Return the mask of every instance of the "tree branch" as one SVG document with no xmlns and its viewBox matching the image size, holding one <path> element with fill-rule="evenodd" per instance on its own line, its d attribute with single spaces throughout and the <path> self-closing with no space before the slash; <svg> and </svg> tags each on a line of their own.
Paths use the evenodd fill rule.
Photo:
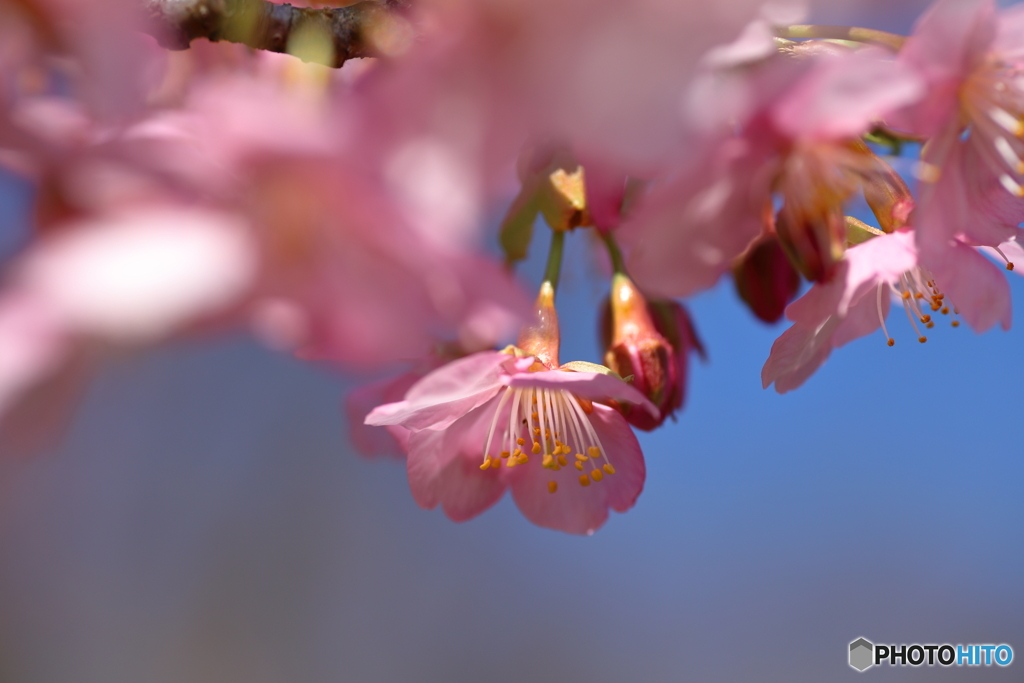
<svg viewBox="0 0 1024 683">
<path fill-rule="evenodd" d="M 306 61 L 314 61 L 333 67 L 341 67 L 347 59 L 378 56 L 372 38 L 373 31 L 389 20 L 392 13 L 405 8 L 407 0 L 365 0 L 349 6 L 333 8 L 306 8 L 257 0 L 142 0 L 151 22 L 147 28 L 163 47 L 174 50 L 186 50 L 194 38 L 206 38 L 213 42 L 223 40 L 244 44 L 252 48 L 277 52 L 287 52 L 291 37 L 300 30 L 315 30 L 330 38 L 333 48 L 332 57 L 298 55 Z"/>
</svg>

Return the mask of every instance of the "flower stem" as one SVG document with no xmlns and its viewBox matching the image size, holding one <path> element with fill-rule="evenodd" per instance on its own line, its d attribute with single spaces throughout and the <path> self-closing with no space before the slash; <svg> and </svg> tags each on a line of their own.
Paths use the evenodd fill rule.
<svg viewBox="0 0 1024 683">
<path fill-rule="evenodd" d="M 611 260 L 614 273 L 618 274 L 627 275 L 623 256 L 620 249 L 611 232 L 609 231 L 600 234 L 607 248 Z"/>
<path fill-rule="evenodd" d="M 550 283 L 553 290 L 557 290 L 561 267 L 564 247 L 565 231 L 552 231 L 552 238 L 546 267 L 544 277 L 544 281 Z"/>
<path fill-rule="evenodd" d="M 780 27 L 776 29 L 775 36 L 788 39 L 824 39 L 843 40 L 878 45 L 897 51 L 901 48 L 907 37 L 873 29 L 856 27 L 821 25 L 793 25 L 786 27 Z"/>
</svg>

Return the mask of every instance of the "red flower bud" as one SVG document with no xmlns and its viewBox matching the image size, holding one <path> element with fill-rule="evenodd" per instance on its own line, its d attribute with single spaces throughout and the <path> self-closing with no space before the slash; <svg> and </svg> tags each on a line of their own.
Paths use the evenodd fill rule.
<svg viewBox="0 0 1024 683">
<path fill-rule="evenodd" d="M 602 320 L 602 340 L 606 349 L 605 365 L 627 380 L 632 375 L 632 384 L 658 407 L 660 414 L 657 419 L 642 410 L 619 405 L 620 411 L 632 426 L 645 430 L 653 430 L 682 406 L 684 394 L 688 351 L 695 347 L 693 334 L 689 319 L 681 305 L 669 301 L 649 304 L 629 278 L 621 274 L 613 276 L 611 293 Z"/>
<path fill-rule="evenodd" d="M 800 286 L 800 276 L 788 259 L 778 240 L 773 236 L 766 236 L 749 247 L 746 252 L 737 259 L 733 267 L 733 276 L 738 295 L 758 318 L 768 323 L 774 323 L 780 319 L 788 303 L 794 299 Z"/>
</svg>

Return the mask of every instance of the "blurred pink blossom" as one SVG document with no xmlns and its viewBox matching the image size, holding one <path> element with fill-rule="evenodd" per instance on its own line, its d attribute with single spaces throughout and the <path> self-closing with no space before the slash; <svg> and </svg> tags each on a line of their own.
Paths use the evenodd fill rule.
<svg viewBox="0 0 1024 683">
<path fill-rule="evenodd" d="M 843 232 L 843 204 L 863 183 L 883 171 L 875 156 L 854 141 L 887 112 L 911 102 L 921 94 L 921 83 L 908 69 L 902 68 L 872 49 L 858 53 L 838 52 L 795 61 L 776 55 L 746 68 L 738 75 L 726 74 L 727 86 L 709 92 L 704 106 L 717 114 L 717 127 L 688 164 L 672 178 L 654 188 L 619 232 L 630 249 L 629 266 L 641 287 L 663 296 L 687 296 L 714 284 L 770 222 L 773 193 L 781 197 L 780 228 L 808 278 L 828 280 L 845 239 Z M 740 129 L 738 136 L 730 123 Z"/>
</svg>

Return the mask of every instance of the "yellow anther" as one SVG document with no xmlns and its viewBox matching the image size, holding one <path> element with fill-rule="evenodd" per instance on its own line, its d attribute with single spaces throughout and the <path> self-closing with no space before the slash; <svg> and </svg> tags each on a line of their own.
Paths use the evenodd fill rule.
<svg viewBox="0 0 1024 683">
<path fill-rule="evenodd" d="M 588 456 L 581 453 L 577 453 L 575 456 L 577 460 L 581 461 L 585 461 L 589 459 Z"/>
<path fill-rule="evenodd" d="M 934 327 L 934 322 L 929 321 L 926 325 L 926 328 L 930 329 Z"/>
<path fill-rule="evenodd" d="M 535 419 L 535 421 L 539 419 L 539 416 L 537 412 L 533 412 L 531 416 L 534 421 Z"/>
<path fill-rule="evenodd" d="M 540 442 L 534 440 L 532 448 L 532 453 L 537 454 L 541 452 L 542 448 Z"/>
<path fill-rule="evenodd" d="M 941 309 L 941 313 L 945 315 L 948 315 L 949 311 L 949 308 L 948 307 L 944 307 Z"/>
<path fill-rule="evenodd" d="M 585 474 L 579 476 L 579 481 L 582 486 L 586 487 L 590 485 L 591 481 L 589 477 Z"/>
<path fill-rule="evenodd" d="M 592 446 L 588 448 L 588 453 L 590 457 L 595 459 L 600 457 L 601 453 L 599 448 L 596 446 Z"/>
<path fill-rule="evenodd" d="M 554 493 L 557 491 L 558 485 L 556 481 L 549 481 L 547 485 L 548 487 L 549 493 Z"/>
<path fill-rule="evenodd" d="M 517 437 L 516 443 L 521 446 L 525 444 L 525 439 L 521 437 L 519 437 L 518 439 Z"/>
<path fill-rule="evenodd" d="M 564 455 L 565 454 L 561 454 L 557 456 L 557 460 L 560 466 L 564 467 L 567 466 L 568 462 Z"/>
<path fill-rule="evenodd" d="M 511 455 L 509 451 L 503 451 L 499 454 L 502 459 L 506 459 L 507 458 Z"/>
<path fill-rule="evenodd" d="M 923 299 L 924 297 L 923 293 L 917 292 L 914 294 L 914 298 L 917 299 Z"/>
<path fill-rule="evenodd" d="M 519 464 L 525 464 L 529 462 L 529 455 L 525 453 L 522 453 L 519 458 L 518 460 Z"/>
<path fill-rule="evenodd" d="M 925 343 L 927 341 L 927 337 L 923 336 L 922 336 L 917 340 L 921 343 Z"/>
<path fill-rule="evenodd" d="M 506 461 L 506 466 L 510 468 L 515 466 L 520 463 L 519 462 L 518 458 L 511 458 Z"/>
<path fill-rule="evenodd" d="M 576 461 L 575 460 L 574 465 L 578 471 L 583 471 L 584 467 L 582 462 L 580 461 Z"/>
<path fill-rule="evenodd" d="M 907 291 L 904 291 L 902 294 L 902 298 L 905 299 L 910 299 L 911 297 L 911 293 Z"/>
<path fill-rule="evenodd" d="M 501 461 L 498 459 L 492 459 L 490 463 L 490 467 L 493 469 L 498 469 L 501 465 Z"/>
<path fill-rule="evenodd" d="M 599 469 L 595 469 L 590 472 L 591 479 L 595 482 L 600 482 L 603 478 L 603 472 Z"/>
<path fill-rule="evenodd" d="M 602 468 L 608 475 L 612 475 L 616 472 L 614 468 L 611 464 L 612 463 L 605 463 Z"/>
<path fill-rule="evenodd" d="M 1014 265 L 1012 262 L 1008 262 L 1006 265 L 1006 269 L 1009 271 L 1013 271 L 1015 266 Z"/>
<path fill-rule="evenodd" d="M 924 315 L 920 318 L 922 323 L 927 323 L 931 321 L 931 316 L 929 315 Z"/>
<path fill-rule="evenodd" d="M 541 431 L 539 427 L 533 429 L 533 434 L 536 436 L 540 436 Z"/>
<path fill-rule="evenodd" d="M 893 338 L 889 338 L 887 341 L 887 345 L 891 347 L 894 346 L 895 342 L 895 341 Z"/>
<path fill-rule="evenodd" d="M 959 321 L 952 321 L 951 325 L 955 328 L 955 327 L 959 327 L 960 323 Z"/>
<path fill-rule="evenodd" d="M 491 466 L 491 461 L 490 457 L 486 457 L 484 461 L 480 466 L 481 471 L 482 470 L 486 470 L 490 468 Z"/>
<path fill-rule="evenodd" d="M 513 451 L 511 455 L 513 458 L 517 458 L 522 454 L 522 450 L 517 448 Z"/>
<path fill-rule="evenodd" d="M 551 468 L 555 463 L 554 459 L 551 455 L 545 454 L 542 460 L 542 466 L 545 468 Z"/>
</svg>

